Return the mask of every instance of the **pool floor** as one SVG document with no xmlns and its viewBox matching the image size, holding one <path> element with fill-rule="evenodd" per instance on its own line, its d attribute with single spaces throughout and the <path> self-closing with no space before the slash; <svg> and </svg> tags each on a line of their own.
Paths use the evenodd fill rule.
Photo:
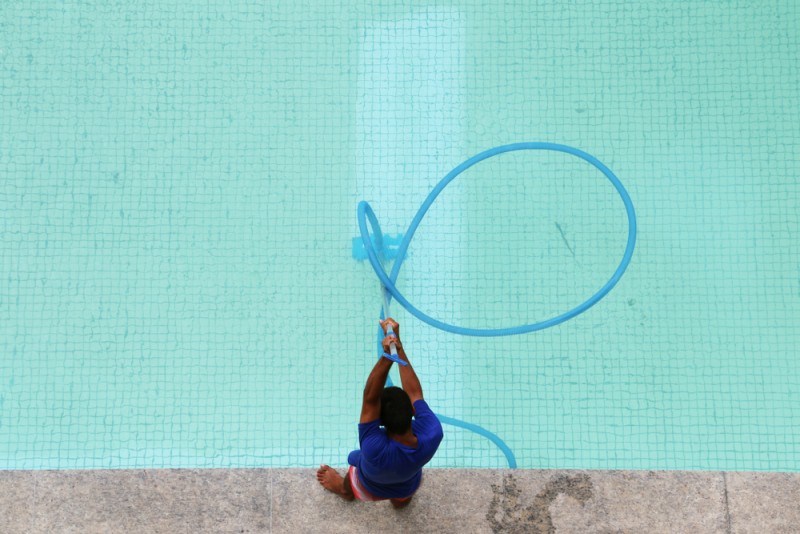
<svg viewBox="0 0 800 534">
<path fill-rule="evenodd" d="M 364 383 L 377 354 L 376 337 L 381 297 L 375 272 L 353 252 L 358 201 L 369 200 L 386 235 L 402 237 L 430 190 L 456 165 L 490 147 L 522 141 L 571 145 L 597 157 L 622 180 L 635 206 L 640 230 L 630 266 L 612 292 L 583 314 L 539 333 L 493 338 L 459 336 L 431 327 L 395 304 L 392 310 L 433 411 L 490 431 L 513 453 L 517 467 L 533 469 L 736 470 L 800 472 L 800 157 L 800 4 L 795 0 L 635 3 L 607 0 L 578 2 L 414 1 L 202 2 L 46 0 L 0 4 L 0 469 L 309 468 L 323 462 L 341 466 L 357 443 L 356 427 Z M 628 228 L 621 198 L 597 168 L 567 154 L 517 153 L 481 162 L 458 177 L 438 198 L 416 233 L 397 284 L 407 300 L 435 319 L 470 328 L 503 328 L 551 319 L 583 302 L 608 280 L 624 253 Z M 511 464 L 500 446 L 475 432 L 448 425 L 432 468 L 502 468 Z"/>
</svg>

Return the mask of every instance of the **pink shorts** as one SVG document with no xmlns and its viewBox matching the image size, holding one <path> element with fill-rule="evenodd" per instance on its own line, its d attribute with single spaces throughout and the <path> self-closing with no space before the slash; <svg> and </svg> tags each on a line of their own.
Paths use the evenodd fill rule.
<svg viewBox="0 0 800 534">
<path fill-rule="evenodd" d="M 394 503 L 402 503 L 410 500 L 413 496 L 413 495 L 403 498 L 387 498 L 374 496 L 362 486 L 358 478 L 357 469 L 355 466 L 350 466 L 347 475 L 354 495 L 357 500 L 367 502 L 390 500 Z"/>
</svg>

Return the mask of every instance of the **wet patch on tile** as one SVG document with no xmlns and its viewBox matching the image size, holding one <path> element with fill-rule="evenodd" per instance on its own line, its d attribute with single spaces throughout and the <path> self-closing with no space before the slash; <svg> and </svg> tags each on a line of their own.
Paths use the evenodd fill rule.
<svg viewBox="0 0 800 534">
<path fill-rule="evenodd" d="M 561 493 L 575 499 L 583 505 L 593 496 L 593 485 L 590 477 L 586 474 L 566 475 L 558 475 L 551 478 L 540 492 L 531 498 L 523 495 L 513 474 L 505 474 L 501 485 L 492 484 L 493 495 L 486 517 L 494 533 L 529 533 L 556 534 L 550 511 L 550 505 Z"/>
</svg>

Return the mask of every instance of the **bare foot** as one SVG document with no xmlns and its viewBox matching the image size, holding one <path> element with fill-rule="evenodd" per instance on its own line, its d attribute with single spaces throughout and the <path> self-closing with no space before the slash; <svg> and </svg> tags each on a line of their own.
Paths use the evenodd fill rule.
<svg viewBox="0 0 800 534">
<path fill-rule="evenodd" d="M 346 491 L 344 487 L 344 479 L 338 472 L 327 465 L 321 465 L 317 472 L 317 479 L 324 488 L 336 494 L 349 501 L 354 499 L 352 493 Z"/>
</svg>

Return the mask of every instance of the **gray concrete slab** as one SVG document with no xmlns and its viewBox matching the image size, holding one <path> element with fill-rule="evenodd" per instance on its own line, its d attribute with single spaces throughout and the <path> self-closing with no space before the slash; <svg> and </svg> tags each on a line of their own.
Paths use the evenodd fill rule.
<svg viewBox="0 0 800 534">
<path fill-rule="evenodd" d="M 732 533 L 752 533 L 791 534 L 800 533 L 800 476 L 793 473 L 732 472 L 725 472 Z"/>
<path fill-rule="evenodd" d="M 35 496 L 36 472 L 28 471 L 0 471 L 0 519 L 1 531 L 7 528 L 9 532 L 27 532 L 33 530 L 34 510 L 32 506 Z"/>
<path fill-rule="evenodd" d="M 0 533 L 114 533 L 118 532 L 173 533 L 349 533 L 353 532 L 564 533 L 679 533 L 800 532 L 800 474 L 636 471 L 480 470 L 426 469 L 422 486 L 409 507 L 395 511 L 388 502 L 372 503 L 347 502 L 322 488 L 316 481 L 314 469 L 220 469 L 200 470 L 0 471 Z"/>
</svg>

